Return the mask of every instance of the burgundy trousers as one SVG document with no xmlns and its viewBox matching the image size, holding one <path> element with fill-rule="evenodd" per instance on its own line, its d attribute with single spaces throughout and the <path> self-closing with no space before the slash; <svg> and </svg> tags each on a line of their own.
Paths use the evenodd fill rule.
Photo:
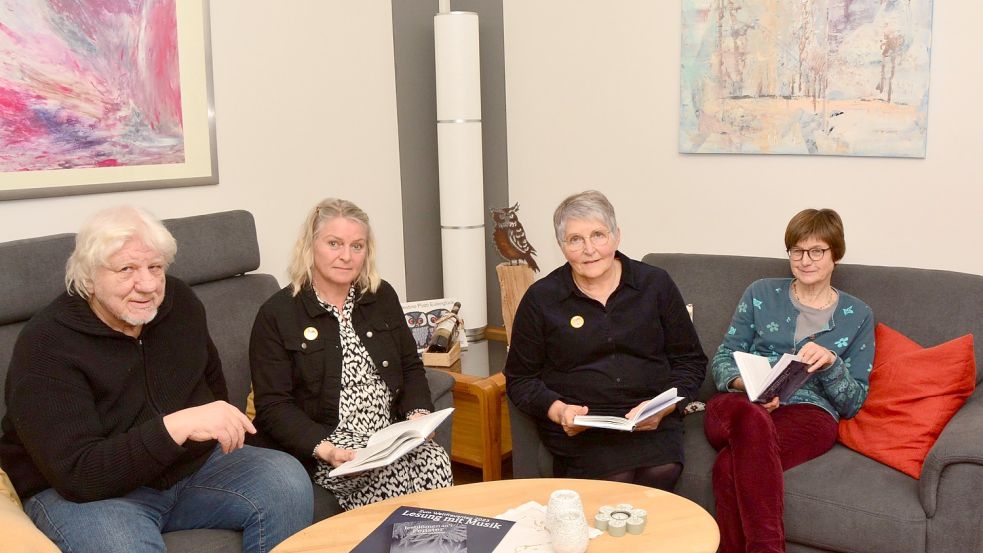
<svg viewBox="0 0 983 553">
<path fill-rule="evenodd" d="M 782 553 L 786 551 L 783 521 L 784 499 L 784 471 L 819 456 L 833 447 L 837 436 L 837 422 L 828 412 L 814 405 L 798 404 L 781 406 L 770 414 L 760 405 L 750 402 L 745 393 L 721 393 L 708 402 L 705 419 L 705 433 L 711 445 L 718 450 L 712 477 L 717 512 L 716 516 L 721 536 L 720 553 Z"/>
</svg>

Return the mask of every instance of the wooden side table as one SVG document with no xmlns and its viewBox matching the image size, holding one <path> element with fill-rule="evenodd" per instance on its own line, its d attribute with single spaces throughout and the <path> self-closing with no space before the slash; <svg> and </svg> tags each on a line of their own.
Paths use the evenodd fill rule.
<svg viewBox="0 0 983 553">
<path fill-rule="evenodd" d="M 453 461 L 482 469 L 483 481 L 501 480 L 502 475 L 502 459 L 511 453 L 511 433 L 505 401 L 505 379 L 501 373 L 485 376 L 465 373 L 464 366 L 475 357 L 488 354 L 473 351 L 488 344 L 471 344 L 468 351 L 462 352 L 462 359 L 449 367 L 429 367 L 449 373 L 455 380 L 453 391 L 455 411 L 453 415 L 451 457 Z M 487 374 L 487 360 L 483 374 Z"/>
</svg>

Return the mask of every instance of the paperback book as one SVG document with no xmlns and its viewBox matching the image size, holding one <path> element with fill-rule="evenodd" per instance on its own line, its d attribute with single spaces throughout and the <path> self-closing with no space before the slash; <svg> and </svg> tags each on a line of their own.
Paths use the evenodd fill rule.
<svg viewBox="0 0 983 553">
<path fill-rule="evenodd" d="M 809 365 L 801 360 L 798 356 L 786 353 L 776 363 L 773 367 L 769 364 L 768 357 L 737 351 L 734 355 L 735 362 L 742 378 L 746 392 L 750 400 L 756 402 L 766 403 L 779 396 L 780 403 L 784 403 L 808 380 L 811 375 L 807 370 Z"/>
<path fill-rule="evenodd" d="M 383 553 L 402 550 L 391 549 L 395 541 L 396 525 L 402 523 L 422 523 L 433 526 L 446 524 L 464 526 L 466 549 L 458 550 L 470 553 L 492 553 L 515 523 L 512 521 L 448 511 L 406 506 L 400 506 L 395 510 L 374 530 L 353 549 L 351 553 Z M 420 549 L 420 551 L 443 551 L 440 549 Z"/>
<path fill-rule="evenodd" d="M 582 426 L 593 427 L 633 432 L 638 423 L 682 400 L 682 397 L 677 396 L 677 391 L 675 387 L 667 390 L 648 401 L 631 419 L 617 416 L 585 415 L 579 415 L 574 418 L 574 424 Z"/>
<path fill-rule="evenodd" d="M 353 459 L 346 462 L 329 472 L 330 477 L 342 476 L 388 465 L 404 455 L 425 441 L 448 416 L 455 410 L 451 407 L 412 420 L 402 421 L 386 427 L 378 431 L 370 437 L 365 447 L 355 450 L 355 455 Z"/>
</svg>

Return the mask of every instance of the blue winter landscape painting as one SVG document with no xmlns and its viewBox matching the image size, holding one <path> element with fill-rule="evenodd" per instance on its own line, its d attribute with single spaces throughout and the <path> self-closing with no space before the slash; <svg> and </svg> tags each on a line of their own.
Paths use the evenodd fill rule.
<svg viewBox="0 0 983 553">
<path fill-rule="evenodd" d="M 926 151 L 933 0 L 682 0 L 681 84 L 679 150 L 684 153 L 801 154 L 863 156 L 924 157 Z"/>
</svg>

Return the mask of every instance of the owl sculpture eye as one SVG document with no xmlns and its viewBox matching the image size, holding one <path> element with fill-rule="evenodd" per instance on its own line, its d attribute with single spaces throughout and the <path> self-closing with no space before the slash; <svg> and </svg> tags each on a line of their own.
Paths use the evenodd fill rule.
<svg viewBox="0 0 983 553">
<path fill-rule="evenodd" d="M 446 309 L 437 309 L 431 311 L 427 313 L 427 323 L 431 328 L 436 327 L 437 322 L 442 316 L 449 311 Z"/>
<path fill-rule="evenodd" d="M 423 312 L 406 312 L 405 315 L 407 325 L 411 328 L 414 328 L 420 326 L 426 326 L 426 319 Z"/>
<path fill-rule="evenodd" d="M 425 347 L 429 339 L 431 329 L 427 322 L 426 314 L 418 311 L 408 312 L 404 313 L 407 324 L 410 329 L 418 350 Z"/>
</svg>

